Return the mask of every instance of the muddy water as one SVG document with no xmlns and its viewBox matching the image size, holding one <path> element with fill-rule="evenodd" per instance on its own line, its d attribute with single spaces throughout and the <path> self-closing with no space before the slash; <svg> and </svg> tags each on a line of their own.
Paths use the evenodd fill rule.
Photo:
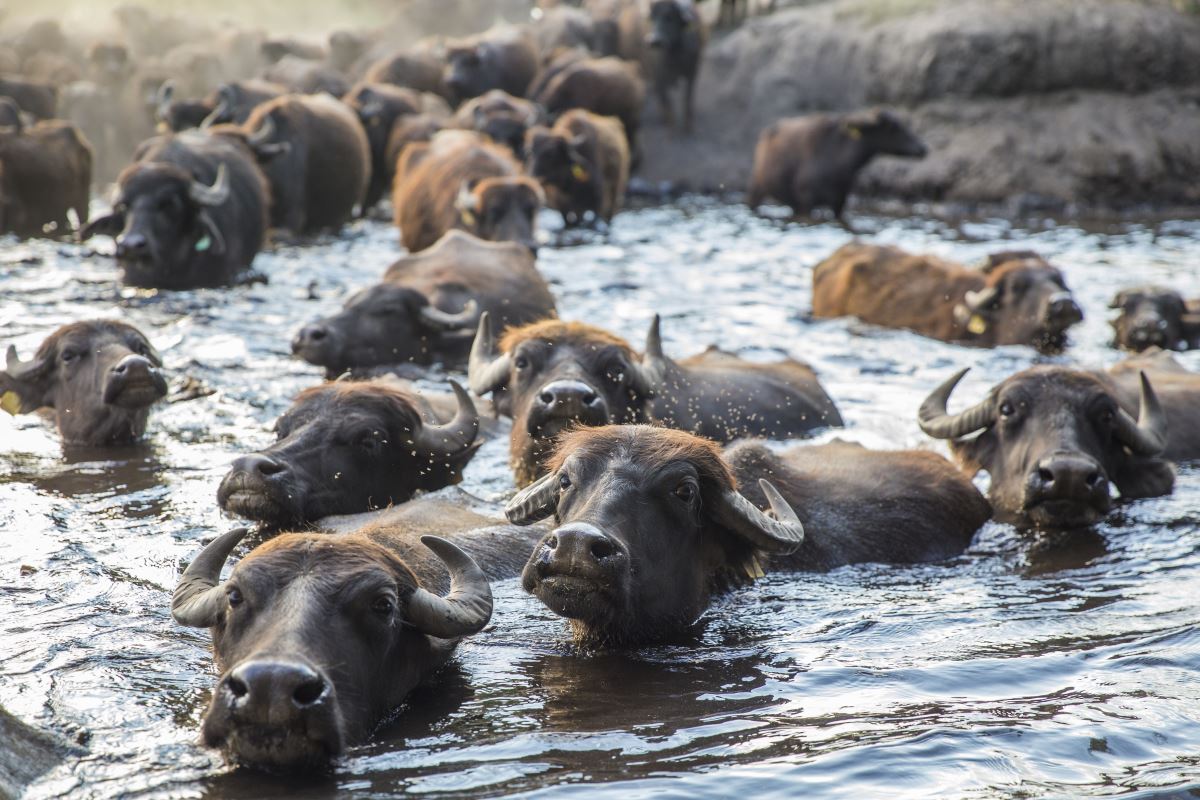
<svg viewBox="0 0 1200 800">
<path fill-rule="evenodd" d="M 147 444 L 137 449 L 65 452 L 36 417 L 0 418 L 0 705 L 80 742 L 85 754 L 37 782 L 30 797 L 170 796 L 228 798 L 422 795 L 446 797 L 578 792 L 598 796 L 1010 797 L 1139 795 L 1200 786 L 1200 468 L 1184 469 L 1174 496 L 1125 505 L 1093 534 L 1062 541 L 1024 539 L 1006 525 L 987 525 L 968 554 L 949 563 L 900 568 L 866 564 L 819 575 L 772 576 L 717 603 L 697 630 L 695 644 L 600 655 L 575 652 L 561 623 L 508 581 L 497 585 L 496 618 L 368 744 L 352 751 L 331 776 L 294 782 L 229 771 L 194 740 L 213 679 L 206 633 L 175 627 L 166 608 L 181 562 L 229 522 L 215 509 L 215 487 L 233 455 L 270 441 L 269 425 L 295 392 L 319 380 L 319 370 L 289 359 L 288 337 L 303 321 L 336 308 L 350 289 L 374 280 L 396 255 L 393 231 L 383 223 L 364 222 L 339 237 L 264 254 L 257 263 L 270 285 L 168 295 L 119 288 L 111 261 L 77 246 L 41 243 L 0 245 L 0 340 L 27 352 L 60 323 L 95 316 L 123 317 L 149 333 L 173 374 L 201 380 L 216 394 L 159 408 Z M 556 288 L 563 317 L 595 321 L 639 342 L 653 311 L 663 313 L 667 351 L 683 356 L 716 341 L 752 359 L 788 353 L 814 363 L 850 426 L 841 435 L 878 447 L 929 446 L 913 420 L 923 393 L 960 365 L 975 366 L 960 392 L 972 396 L 1034 359 L 1027 350 L 973 351 L 850 322 L 809 319 L 811 267 L 849 236 L 834 225 L 791 226 L 708 200 L 624 213 L 609 234 L 573 234 L 544 249 L 539 263 Z M 1116 289 L 1134 281 L 1165 281 L 1200 296 L 1200 223 L 1168 222 L 1093 230 L 1043 223 L 1028 229 L 988 220 L 960 224 L 866 216 L 856 224 L 872 238 L 969 261 L 1006 246 L 1035 247 L 1061 264 L 1088 317 L 1061 362 L 1111 364 L 1106 304 Z M 509 491 L 504 442 L 491 442 L 467 470 L 464 488 L 491 500 Z M 1200 352 L 1183 359 L 1200 370 Z"/>
</svg>

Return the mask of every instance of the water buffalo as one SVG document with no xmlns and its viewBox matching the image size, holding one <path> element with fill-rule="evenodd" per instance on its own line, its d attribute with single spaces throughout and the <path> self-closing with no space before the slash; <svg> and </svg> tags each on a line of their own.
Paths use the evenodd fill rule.
<svg viewBox="0 0 1200 800">
<path fill-rule="evenodd" d="M 291 92 L 304 95 L 311 94 L 326 93 L 334 97 L 342 97 L 350 88 L 349 83 L 341 73 L 324 63 L 285 54 L 281 59 L 267 67 L 262 73 L 262 78 L 270 82 L 283 85 Z"/>
<path fill-rule="evenodd" d="M 522 28 L 509 26 L 492 29 L 469 39 L 447 43 L 443 81 L 455 100 L 461 102 L 499 88 L 519 98 L 524 96 L 538 69 L 537 50 L 529 34 Z"/>
<path fill-rule="evenodd" d="M 154 138 L 140 145 L 136 160 L 118 176 L 116 199 L 111 212 L 90 222 L 80 233 L 82 240 L 98 233 L 116 238 L 116 257 L 123 270 L 125 282 L 135 286 L 176 289 L 227 285 L 248 268 L 261 246 L 266 232 L 269 196 L 266 182 L 251 150 L 234 138 L 189 131 Z"/>
<path fill-rule="evenodd" d="M 747 194 L 747 204 L 754 210 L 769 198 L 791 207 L 795 216 L 808 216 L 817 208 L 829 207 L 839 221 L 857 173 L 876 155 L 891 155 L 918 158 L 926 156 L 927 147 L 898 117 L 885 109 L 838 115 L 812 115 L 775 121 L 762 132 L 755 150 L 752 175 Z"/>
<path fill-rule="evenodd" d="M 111 320 L 75 322 L 60 327 L 44 340 L 30 361 L 21 361 L 14 346 L 8 347 L 6 369 L 0 373 L 0 407 L 12 414 L 33 412 L 41 408 L 53 409 L 55 422 L 65 444 L 95 446 L 129 443 L 144 436 L 151 406 L 166 395 L 167 389 L 160 356 L 142 333 L 128 324 Z"/>
<path fill-rule="evenodd" d="M 170 131 L 177 132 L 200 127 L 204 121 L 213 111 L 215 104 L 207 98 L 195 100 L 182 100 L 176 98 L 176 83 L 172 80 L 162 81 L 156 93 L 154 112 L 155 119 L 158 123 L 158 130 L 164 132 Z"/>
<path fill-rule="evenodd" d="M 946 401 L 967 370 L 958 372 L 930 394 L 918 412 L 920 427 L 928 436 L 949 440 L 951 449 L 968 474 L 986 469 L 991 479 L 989 498 L 1000 516 L 1015 523 L 1045 529 L 1069 529 L 1089 526 L 1104 517 L 1111 508 L 1110 484 L 1116 486 L 1124 499 L 1162 495 L 1173 490 L 1174 467 L 1161 457 L 1168 444 L 1168 421 L 1145 373 L 1140 376 L 1140 406 L 1137 421 L 1119 405 L 1117 398 L 1099 375 L 1057 366 L 1038 366 L 1019 372 L 994 387 L 983 400 L 961 412 L 949 414 Z"/>
<path fill-rule="evenodd" d="M 546 192 L 549 205 L 562 213 L 567 224 L 582 223 L 587 212 L 591 212 L 599 219 L 609 222 L 622 205 L 630 168 L 630 156 L 623 126 L 616 117 L 602 117 L 582 109 L 575 109 L 562 114 L 552 128 L 536 127 L 526 132 L 526 160 L 529 173 L 541 183 Z"/>
<path fill-rule="evenodd" d="M 634 351 L 624 340 L 604 330 L 580 323 L 549 320 L 506 330 L 497 349 L 488 315 L 483 316 L 470 354 L 468 370 L 471 390 L 480 395 L 491 393 L 497 412 L 514 418 L 510 443 L 510 464 L 518 485 L 528 484 L 543 474 L 557 435 L 574 425 L 595 426 L 646 421 L 651 387 Z"/>
<path fill-rule="evenodd" d="M 447 661 L 461 638 L 480 631 L 491 617 L 492 603 L 488 577 L 508 577 L 518 572 L 529 546 L 514 547 L 522 531 L 439 500 L 418 500 L 389 511 L 380 520 L 348 534 L 286 533 L 258 546 L 238 563 L 224 583 L 219 582 L 222 566 L 247 531 L 239 528 L 215 539 L 188 565 L 172 597 L 172 616 L 182 625 L 211 629 L 214 656 L 220 675 L 202 722 L 202 740 L 234 762 L 274 770 L 322 769 L 347 747 L 364 740 L 422 679 Z"/>
<path fill-rule="evenodd" d="M 284 85 L 259 79 L 248 79 L 223 84 L 207 97 L 204 103 L 212 109 L 201 124 L 208 125 L 227 123 L 239 124 L 245 122 L 257 106 L 288 93 L 288 89 Z"/>
<path fill-rule="evenodd" d="M 23 237 L 64 235 L 73 228 L 68 214 L 73 211 L 80 226 L 88 221 L 88 205 L 92 172 L 92 149 L 78 128 L 69 122 L 54 120 L 41 121 L 27 128 L 23 126 L 19 113 L 13 116 L 9 106 L 9 125 L 0 127 L 0 233 L 14 233 Z"/>
<path fill-rule="evenodd" d="M 1068 328 L 1082 320 L 1082 311 L 1072 298 L 1060 271 L 1033 252 L 994 252 L 980 271 L 932 256 L 910 254 L 898 248 L 852 243 L 843 246 L 813 269 L 813 310 L 816 317 L 856 316 L 873 324 L 907 329 L 932 338 L 983 347 L 1017 344 L 1031 345 L 1042 352 L 1053 353 L 1064 348 Z"/>
<path fill-rule="evenodd" d="M 745 437 L 786 439 L 804 436 L 819 428 L 844 425 L 840 414 L 809 365 L 790 359 L 769 363 L 753 363 L 714 348 L 676 363 L 663 353 L 660 332 L 660 318 L 656 315 L 647 336 L 642 368 L 653 394 L 650 410 L 652 418 L 670 427 L 688 431 L 722 443 Z"/>
<path fill-rule="evenodd" d="M 683 130 L 690 133 L 693 128 L 693 97 L 697 73 L 708 34 L 706 27 L 691 0 L 652 0 L 649 11 L 650 32 L 647 36 L 649 73 L 666 125 L 674 127 L 675 121 L 670 95 L 671 90 L 677 83 L 683 82 Z"/>
<path fill-rule="evenodd" d="M 540 121 L 541 109 L 535 103 L 512 95 L 502 90 L 494 89 L 467 101 L 458 108 L 453 119 L 453 126 L 482 133 L 496 143 L 505 146 L 518 158 L 523 158 L 526 131 Z"/>
<path fill-rule="evenodd" d="M 383 58 L 372 64 L 363 75 L 363 81 L 369 83 L 384 83 L 412 89 L 421 92 L 430 92 L 450 100 L 452 94 L 443 81 L 444 64 L 433 52 L 426 48 L 418 48 L 405 50 Z"/>
<path fill-rule="evenodd" d="M 374 207 L 390 187 L 395 169 L 395 158 L 388 160 L 388 145 L 391 133 L 397 121 L 403 118 L 421 113 L 424 107 L 421 95 L 414 90 L 387 84 L 358 83 L 343 98 L 343 102 L 356 113 L 366 133 L 371 155 L 371 174 L 363 204 L 364 210 Z"/>
<path fill-rule="evenodd" d="M 449 229 L 459 228 L 491 241 L 515 241 L 535 251 L 537 247 L 534 231 L 535 216 L 543 201 L 542 191 L 536 182 L 523 174 L 521 166 L 506 148 L 489 142 L 482 134 L 455 130 L 438 133 L 428 144 L 410 144 L 401 155 L 396 172 L 393 197 L 395 221 L 401 232 L 402 243 L 411 251 L 421 250 L 433 244 Z"/>
<path fill-rule="evenodd" d="M 225 512 L 277 526 L 302 524 L 333 514 L 355 513 L 406 501 L 418 490 L 431 490 L 459 482 L 462 470 L 474 455 L 479 418 L 467 392 L 452 382 L 459 403 L 452 420 L 436 425 L 433 409 L 425 399 L 387 381 L 366 382 L 335 382 L 304 390 L 275 424 L 278 441 L 261 451 L 236 459 L 218 488 L 218 503 Z"/>
<path fill-rule="evenodd" d="M 449 117 L 438 112 L 427 112 L 401 117 L 393 125 L 389 134 L 385 150 L 384 162 L 388 171 L 389 184 L 384 188 L 394 187 L 396 170 L 400 157 L 408 144 L 415 143 L 422 143 L 431 141 L 435 135 L 446 127 Z"/>
<path fill-rule="evenodd" d="M 615 57 L 572 59 L 546 81 L 544 87 L 532 98 L 554 116 L 578 107 L 601 116 L 617 117 L 623 125 L 631 154 L 637 153 L 636 140 L 645 94 L 645 86 L 634 64 Z"/>
<path fill-rule="evenodd" d="M 54 85 L 45 82 L 14 77 L 0 78 L 0 96 L 6 96 L 13 100 L 20 109 L 40 120 L 48 120 L 55 117 L 57 106 L 57 89 Z"/>
<path fill-rule="evenodd" d="M 285 146 L 285 151 L 262 165 L 272 190 L 271 222 L 273 226 L 301 234 L 337 229 L 352 218 L 356 207 L 363 203 L 370 175 L 371 155 L 366 133 L 354 112 L 334 97 L 323 94 L 310 96 L 285 95 L 256 107 L 242 127 L 248 132 L 270 131 L 267 142 Z"/>
<path fill-rule="evenodd" d="M 452 367 L 463 367 L 482 313 L 489 313 L 504 329 L 555 316 L 555 302 L 528 249 L 512 242 L 489 243 L 462 231 L 449 231 L 432 248 L 401 258 L 386 271 L 383 281 L 351 296 L 340 313 L 305 326 L 292 341 L 292 352 L 310 363 L 325 367 L 327 376 L 333 378 L 350 368 L 407 363 L 428 364 L 438 360 Z"/>
<path fill-rule="evenodd" d="M 1123 408 L 1133 414 L 1138 408 L 1142 373 L 1149 378 L 1166 419 L 1170 434 L 1161 458 L 1175 462 L 1200 460 L 1200 374 L 1189 371 L 1165 351 L 1152 349 L 1126 359 L 1104 372 L 1096 373 L 1111 389 Z"/>
<path fill-rule="evenodd" d="M 1109 306 L 1121 312 L 1113 323 L 1116 346 L 1135 351 L 1142 351 L 1152 347 L 1180 350 L 1200 347 L 1200 299 L 1187 301 L 1175 290 L 1156 286 L 1142 286 L 1119 291 Z"/>
</svg>

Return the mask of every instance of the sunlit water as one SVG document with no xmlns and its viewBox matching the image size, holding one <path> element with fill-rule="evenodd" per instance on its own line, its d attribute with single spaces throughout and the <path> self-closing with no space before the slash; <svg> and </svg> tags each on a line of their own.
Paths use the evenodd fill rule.
<svg viewBox="0 0 1200 800">
<path fill-rule="evenodd" d="M 1183 470 L 1174 496 L 1124 505 L 1093 535 L 1063 542 L 1024 539 L 1008 526 L 988 524 L 967 555 L 948 563 L 910 567 L 859 565 L 823 574 L 773 575 L 714 604 L 692 643 L 603 655 L 576 652 L 561 621 L 522 593 L 515 580 L 499 583 L 494 620 L 367 745 L 352 750 L 331 776 L 293 782 L 232 771 L 195 741 L 213 677 L 207 633 L 174 626 L 166 607 L 180 567 L 209 537 L 232 524 L 215 507 L 216 485 L 234 455 L 269 442 L 269 425 L 297 391 L 320 380 L 320 370 L 290 359 L 288 341 L 300 323 L 336 309 L 350 290 L 376 279 L 399 252 L 391 226 L 364 221 L 337 238 L 263 254 L 256 263 L 271 283 L 220 291 L 158 294 L 119 288 L 111 261 L 77 245 L 0 244 L 0 343 L 15 342 L 26 356 L 58 324 L 95 316 L 117 316 L 140 326 L 161 350 L 173 375 L 199 378 L 215 395 L 159 408 L 142 449 L 63 453 L 54 433 L 35 417 L 0 418 L 0 706 L 79 742 L 83 753 L 34 785 L 32 797 L 199 796 L 227 798 L 421 795 L 440 797 L 577 792 L 609 797 L 947 797 L 1146 796 L 1200 786 L 1200 468 Z M 958 366 L 975 366 L 959 391 L 966 401 L 1035 358 L 1028 349 L 970 350 L 843 320 L 811 321 L 811 267 L 850 236 L 835 225 L 789 225 L 709 200 L 621 214 L 609 234 L 573 233 L 539 255 L 564 317 L 604 325 L 639 344 L 653 312 L 662 313 L 667 350 L 682 357 L 715 342 L 753 359 L 789 354 L 813 363 L 849 424 L 842 435 L 876 447 L 938 447 L 917 430 L 914 413 L 923 395 Z M 1124 225 L 1097 232 L 1046 223 L 1025 230 L 997 220 L 962 224 L 861 216 L 856 223 L 871 239 L 974 262 L 993 249 L 1034 247 L 1061 265 L 1087 316 L 1061 363 L 1112 364 L 1107 302 L 1120 286 L 1156 280 L 1200 296 L 1200 223 Z M 495 501 L 510 491 L 503 440 L 487 444 L 466 472 L 464 489 Z M 1182 359 L 1200 370 L 1200 353 Z"/>
</svg>

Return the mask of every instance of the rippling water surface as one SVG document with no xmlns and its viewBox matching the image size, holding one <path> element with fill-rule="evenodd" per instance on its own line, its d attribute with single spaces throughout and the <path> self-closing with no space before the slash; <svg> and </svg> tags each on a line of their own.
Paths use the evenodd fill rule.
<svg viewBox="0 0 1200 800">
<path fill-rule="evenodd" d="M 256 263 L 271 283 L 220 291 L 161 294 L 119 288 L 111 260 L 72 244 L 0 242 L 0 343 L 15 342 L 26 356 L 55 326 L 93 316 L 121 317 L 141 327 L 162 352 L 172 374 L 199 379 L 216 394 L 158 408 L 145 447 L 64 452 L 52 431 L 35 417 L 0 418 L 0 706 L 80 742 L 84 754 L 35 783 L 31 797 L 200 796 L 213 798 L 552 795 L 570 787 L 589 796 L 900 797 L 1192 796 L 1200 791 L 1200 467 L 1183 468 L 1174 496 L 1126 504 L 1092 535 L 1058 541 L 1023 537 L 1007 526 L 989 523 L 961 559 L 917 567 L 852 566 L 824 574 L 774 575 L 713 605 L 692 644 L 601 655 L 576 652 L 561 621 L 522 593 L 515 580 L 497 584 L 496 616 L 369 744 L 352 750 L 333 775 L 293 782 L 229 770 L 194 741 L 213 678 L 207 632 L 175 627 L 166 608 L 182 562 L 229 522 L 216 509 L 215 488 L 233 455 L 269 443 L 269 426 L 297 391 L 320 380 L 320 370 L 290 359 L 288 341 L 301 322 L 336 309 L 351 289 L 375 280 L 398 253 L 394 231 L 384 223 L 362 221 L 339 237 L 263 254 Z M 810 320 L 811 267 L 850 236 L 834 225 L 787 226 L 711 200 L 686 200 L 678 205 L 625 212 L 608 233 L 570 233 L 542 251 L 538 262 L 557 293 L 561 316 L 607 326 L 639 344 L 653 312 L 662 312 L 667 352 L 685 356 L 715 341 L 752 359 L 789 354 L 813 363 L 849 425 L 840 435 L 877 447 L 938 447 L 917 430 L 914 412 L 925 393 L 961 364 L 975 367 L 958 392 L 972 397 L 1035 359 L 1028 349 L 975 351 L 844 320 Z M 1023 229 L 999 220 L 959 224 L 865 216 L 856 223 L 868 237 L 969 262 L 1006 247 L 1036 248 L 1060 264 L 1087 315 L 1062 363 L 1113 364 L 1106 303 L 1120 286 L 1156 280 L 1200 296 L 1200 222 L 1163 222 L 1092 230 L 1046 223 Z M 487 444 L 465 473 L 464 489 L 496 501 L 511 491 L 502 440 Z M 1181 359 L 1200 370 L 1200 352 Z"/>
</svg>

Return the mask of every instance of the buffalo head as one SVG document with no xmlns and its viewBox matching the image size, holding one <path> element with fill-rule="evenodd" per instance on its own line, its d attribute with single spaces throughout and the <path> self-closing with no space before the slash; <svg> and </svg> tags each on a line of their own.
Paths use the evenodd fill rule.
<svg viewBox="0 0 1200 800">
<path fill-rule="evenodd" d="M 523 587 L 555 612 L 570 619 L 577 638 L 591 644 L 631 644 L 669 637 L 689 627 L 706 608 L 715 589 L 743 583 L 762 574 L 757 558 L 766 553 L 791 553 L 803 543 L 804 529 L 792 509 L 769 483 L 760 483 L 775 516 L 764 513 L 738 492 L 732 473 L 716 444 L 684 432 L 639 425 L 577 430 L 563 437 L 548 467 L 548 474 L 515 496 L 505 510 L 511 522 L 524 525 L 552 516 L 556 527 L 536 547 L 522 574 Z"/>
<path fill-rule="evenodd" d="M 1082 311 L 1071 296 L 1060 271 L 1033 252 L 1006 252 L 992 254 L 984 268 L 985 286 L 975 291 L 969 291 L 954 309 L 955 318 L 971 335 L 984 336 L 995 345 L 1029 344 L 1044 352 L 1057 352 L 1065 346 L 1067 329 L 1083 319 Z"/>
<path fill-rule="evenodd" d="M 890 155 L 917 158 L 923 158 L 928 152 L 927 146 L 898 116 L 887 110 L 878 109 L 847 115 L 842 118 L 841 127 L 842 133 L 852 139 L 861 143 L 871 155 Z"/>
<path fill-rule="evenodd" d="M 497 349 L 486 312 L 482 317 L 469 359 L 469 382 L 473 391 L 481 395 L 492 391 L 497 410 L 514 418 L 509 459 L 519 484 L 526 484 L 542 474 L 556 436 L 575 425 L 596 426 L 646 421 L 650 392 L 648 380 L 627 342 L 603 330 L 585 324 L 547 320 L 507 330 Z"/>
<path fill-rule="evenodd" d="M 441 488 L 461 480 L 461 471 L 474 454 L 479 418 L 468 394 L 452 381 L 459 405 L 455 418 L 444 425 L 425 424 L 419 413 L 415 397 L 398 387 L 380 382 L 336 382 L 305 390 L 275 424 L 278 441 L 261 451 L 236 459 L 218 489 L 218 502 L 226 512 L 276 525 L 299 524 L 335 514 L 357 513 L 409 500 L 416 490 Z"/>
<path fill-rule="evenodd" d="M 537 244 L 534 232 L 537 212 L 544 203 L 544 194 L 537 182 L 525 176 L 488 177 L 477 181 L 464 181 L 454 202 L 459 216 L 459 227 L 483 239 L 493 241 L 514 241 L 536 252 Z"/>
<path fill-rule="evenodd" d="M 167 383 L 161 372 L 161 358 L 143 334 L 134 327 L 117 321 L 99 320 L 73 323 L 59 328 L 41 344 L 32 360 L 21 361 L 14 346 L 8 348 L 6 369 L 0 372 L 0 406 L 10 413 L 28 413 L 43 407 L 53 407 L 58 428 L 64 441 L 75 444 L 100 445 L 133 441 L 144 434 L 151 406 L 167 394 Z"/>
<path fill-rule="evenodd" d="M 987 470 L 991 479 L 989 498 L 997 512 L 1020 523 L 1051 529 L 1086 527 L 1105 517 L 1111 506 L 1110 485 L 1115 485 L 1126 498 L 1160 495 L 1171 490 L 1174 478 L 1173 467 L 1159 458 L 1167 442 L 1167 421 L 1148 380 L 1142 373 L 1139 419 L 1133 420 L 1099 379 L 1089 373 L 1044 365 L 1016 373 L 992 389 L 984 400 L 955 415 L 946 411 L 948 397 L 967 370 L 955 374 L 926 399 L 919 412 L 920 428 L 931 437 L 950 440 L 952 450 L 969 471 Z"/>
<path fill-rule="evenodd" d="M 685 34 L 700 24 L 696 10 L 688 3 L 680 2 L 680 0 L 655 0 L 651 3 L 649 12 L 651 31 L 646 37 L 646 44 L 653 48 L 667 51 L 680 49 L 684 44 Z"/>
<path fill-rule="evenodd" d="M 1176 350 L 1181 344 L 1200 340 L 1200 312 L 1193 312 L 1179 293 L 1162 287 L 1146 286 L 1120 291 L 1109 306 L 1121 313 L 1113 323 L 1116 346 L 1140 352 L 1151 347 Z"/>
<path fill-rule="evenodd" d="M 362 739 L 431 671 L 447 658 L 458 639 L 481 630 L 490 618 L 492 605 L 489 583 L 473 560 L 455 545 L 432 535 L 421 538 L 450 574 L 450 591 L 444 598 L 422 587 L 414 572 L 381 538 L 366 534 L 284 534 L 258 547 L 238 564 L 224 583 L 218 581 L 225 560 L 247 531 L 242 527 L 217 538 L 198 555 L 183 575 L 172 599 L 172 616 L 182 625 L 211 629 L 214 655 L 221 674 L 203 719 L 201 736 L 207 746 L 221 748 L 233 762 L 277 771 L 324 767 L 346 747 Z"/>
</svg>

